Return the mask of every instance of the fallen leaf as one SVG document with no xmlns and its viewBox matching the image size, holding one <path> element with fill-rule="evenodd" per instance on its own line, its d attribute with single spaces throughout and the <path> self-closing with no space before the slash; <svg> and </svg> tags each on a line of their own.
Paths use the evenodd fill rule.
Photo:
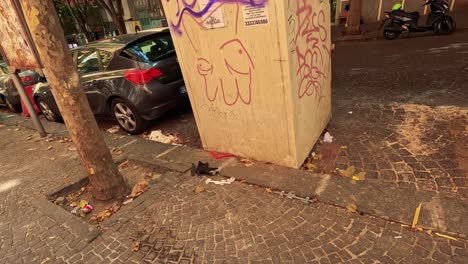
<svg viewBox="0 0 468 264">
<path fill-rule="evenodd" d="M 112 213 L 106 210 L 105 210 L 101 212 L 96 215 L 95 219 L 99 222 L 101 222 L 105 220 L 111 216 L 112 214 Z"/>
<path fill-rule="evenodd" d="M 197 194 L 201 193 L 204 192 L 205 192 L 205 188 L 202 186 L 196 186 L 195 190 L 193 191 Z"/>
<path fill-rule="evenodd" d="M 266 188 L 266 192 L 271 193 L 273 192 L 271 188 Z"/>
<path fill-rule="evenodd" d="M 121 208 L 121 204 L 120 204 L 117 202 L 115 202 L 109 209 L 108 207 L 108 211 L 112 213 L 112 214 L 116 212 Z"/>
<path fill-rule="evenodd" d="M 348 167 L 346 170 L 339 169 L 339 171 L 338 169 L 340 175 L 344 177 L 352 177 L 353 174 L 354 176 L 355 171 L 355 167 L 353 166 Z"/>
<path fill-rule="evenodd" d="M 428 230 L 425 232 L 432 236 L 432 230 Z"/>
<path fill-rule="evenodd" d="M 324 157 L 323 156 L 322 154 L 316 154 L 318 155 L 314 155 L 313 158 L 315 160 L 320 160 Z"/>
<path fill-rule="evenodd" d="M 412 224 L 412 229 L 415 229 L 417 224 L 419 220 L 419 217 L 421 209 L 422 204 L 421 202 L 417 208 L 416 208 Z"/>
<path fill-rule="evenodd" d="M 366 173 L 365 171 L 361 171 L 359 174 L 355 175 L 352 176 L 352 180 L 357 181 L 361 181 L 365 180 Z"/>
<path fill-rule="evenodd" d="M 306 168 L 309 170 L 313 170 L 316 169 L 316 165 L 312 163 L 310 163 L 310 162 L 306 164 Z"/>
<path fill-rule="evenodd" d="M 131 246 L 130 248 L 132 252 L 135 252 L 139 250 L 140 246 L 140 241 L 134 241 Z"/>
<path fill-rule="evenodd" d="M 458 239 L 454 237 L 447 235 L 436 232 L 435 234 L 440 237 L 446 238 L 452 240 L 458 241 Z"/>
<path fill-rule="evenodd" d="M 47 257 L 41 261 L 41 264 L 44 264 L 50 260 L 50 259 L 51 258 Z"/>
<path fill-rule="evenodd" d="M 144 180 L 135 184 L 130 195 L 130 197 L 135 198 L 139 196 L 145 192 L 148 191 L 148 187 L 147 187 L 149 183 L 148 180 Z"/>
<path fill-rule="evenodd" d="M 343 150 L 347 150 L 349 148 L 346 146 L 341 146 L 340 148 Z"/>
<path fill-rule="evenodd" d="M 90 175 L 94 175 L 95 173 L 94 167 L 93 169 L 92 166 L 89 170 Z"/>
<path fill-rule="evenodd" d="M 21 129 L 17 128 L 15 129 L 13 130 L 15 131 L 19 131 Z"/>
<path fill-rule="evenodd" d="M 51 158 L 49 159 L 53 161 L 57 159 L 55 157 L 51 157 L 53 158 Z"/>
<path fill-rule="evenodd" d="M 49 150 L 53 148 L 54 147 L 50 146 L 46 149 Z"/>
<path fill-rule="evenodd" d="M 350 212 L 352 213 L 356 213 L 357 211 L 357 206 L 355 202 L 356 201 L 352 201 L 350 202 L 346 205 L 346 209 Z"/>
<path fill-rule="evenodd" d="M 244 158 L 239 161 L 243 162 L 246 167 L 250 167 L 254 165 L 255 163 L 251 160 L 247 158 Z"/>
</svg>

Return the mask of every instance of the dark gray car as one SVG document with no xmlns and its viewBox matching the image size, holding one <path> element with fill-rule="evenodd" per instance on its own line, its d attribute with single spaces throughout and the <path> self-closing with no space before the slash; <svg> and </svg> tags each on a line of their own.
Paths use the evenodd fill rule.
<svg viewBox="0 0 468 264">
<path fill-rule="evenodd" d="M 9 71 L 5 62 L 0 60 L 0 105 L 6 105 L 11 111 L 16 112 L 21 111 L 21 102 L 20 97 L 13 83 L 12 76 Z M 18 73 L 25 87 L 32 85 L 37 83 L 40 77 L 35 71 L 29 70 L 25 70 Z"/>
<path fill-rule="evenodd" d="M 96 116 L 110 116 L 116 119 L 119 125 L 128 132 L 134 134 L 141 133 L 146 127 L 149 120 L 153 120 L 176 106 L 187 102 L 187 93 L 173 43 L 169 31 L 165 30 L 160 32 L 141 32 L 137 34 L 128 34 L 88 44 L 72 50 L 74 60 L 77 64 L 77 68 L 81 76 L 81 81 L 84 88 L 91 108 Z M 34 90 L 34 99 L 46 118 L 51 121 L 56 121 L 60 119 L 60 114 L 48 85 L 43 85 Z"/>
</svg>

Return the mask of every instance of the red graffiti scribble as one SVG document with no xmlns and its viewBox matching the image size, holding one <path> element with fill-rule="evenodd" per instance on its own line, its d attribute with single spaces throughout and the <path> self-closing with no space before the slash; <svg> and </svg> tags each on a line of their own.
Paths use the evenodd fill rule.
<svg viewBox="0 0 468 264">
<path fill-rule="evenodd" d="M 325 14 L 323 10 L 319 12 L 313 12 L 312 7 L 308 2 L 311 0 L 296 0 L 297 5 L 296 16 L 298 24 L 298 28 L 294 40 L 296 57 L 297 55 L 298 68 L 296 73 L 300 80 L 299 82 L 298 97 L 302 98 L 307 95 L 307 96 L 316 95 L 321 99 L 322 88 L 325 80 L 327 77 L 323 71 L 326 67 L 325 63 L 327 59 L 324 60 L 323 54 L 324 50 L 329 55 L 330 53 L 326 46 L 328 36 L 325 26 Z M 305 42 L 307 47 L 301 49 L 301 44 Z"/>
<path fill-rule="evenodd" d="M 212 63 L 208 60 L 204 58 L 198 58 L 197 69 L 199 74 L 204 80 L 205 90 L 206 96 L 209 101 L 214 102 L 217 98 L 220 89 L 224 103 L 228 106 L 236 105 L 240 101 L 247 105 L 252 104 L 252 71 L 255 67 L 253 60 L 240 39 L 233 39 L 223 43 L 220 47 L 220 56 L 217 57 L 218 61 L 217 65 L 224 65 L 223 69 L 215 69 Z M 223 64 L 220 60 L 224 62 Z"/>
</svg>

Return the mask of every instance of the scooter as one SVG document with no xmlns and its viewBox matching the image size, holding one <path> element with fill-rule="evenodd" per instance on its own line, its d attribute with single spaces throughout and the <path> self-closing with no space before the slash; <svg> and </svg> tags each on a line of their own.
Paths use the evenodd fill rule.
<svg viewBox="0 0 468 264">
<path fill-rule="evenodd" d="M 426 26 L 418 26 L 418 21 L 420 17 L 420 12 L 406 12 L 401 9 L 401 4 L 395 4 L 391 12 L 384 12 L 386 16 L 379 28 L 379 30 L 385 25 L 383 33 L 385 39 L 390 40 L 396 39 L 402 32 L 425 32 L 432 31 L 438 34 L 450 34 L 454 32 L 456 28 L 455 20 L 450 16 L 446 14 L 449 10 L 449 5 L 447 0 L 429 0 L 422 6 L 430 5 L 430 10 L 431 10 L 427 19 Z"/>
</svg>

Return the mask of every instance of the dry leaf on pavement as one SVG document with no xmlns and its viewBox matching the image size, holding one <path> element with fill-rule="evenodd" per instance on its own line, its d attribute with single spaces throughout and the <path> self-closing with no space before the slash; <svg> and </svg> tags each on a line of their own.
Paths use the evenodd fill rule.
<svg viewBox="0 0 468 264">
<path fill-rule="evenodd" d="M 254 165 L 255 163 L 251 160 L 247 158 L 244 158 L 239 161 L 243 162 L 246 167 L 250 167 Z"/>
<path fill-rule="evenodd" d="M 308 168 L 306 169 L 311 171 L 315 169 L 316 169 L 316 165 L 310 162 L 305 165 L 305 167 Z"/>
<path fill-rule="evenodd" d="M 204 192 L 205 192 L 205 188 L 202 186 L 196 186 L 195 190 L 193 191 L 197 194 L 201 193 Z"/>
<path fill-rule="evenodd" d="M 357 206 L 355 202 L 356 201 L 352 201 L 350 202 L 346 205 L 346 209 L 350 212 L 352 213 L 356 213 L 357 211 Z"/>
<path fill-rule="evenodd" d="M 273 192 L 271 188 L 266 188 L 266 192 L 271 193 Z"/>
<path fill-rule="evenodd" d="M 149 184 L 148 180 L 144 180 L 135 184 L 130 195 L 130 197 L 135 198 L 139 196 L 145 192 L 148 191 L 148 184 Z"/>
<path fill-rule="evenodd" d="M 99 222 L 101 222 L 105 220 L 115 213 L 116 212 L 121 208 L 121 205 L 117 202 L 115 202 L 112 206 L 103 211 L 102 211 L 95 216 L 94 219 Z"/>
<path fill-rule="evenodd" d="M 357 181 L 361 181 L 365 180 L 366 173 L 365 171 L 361 171 L 359 174 L 355 175 L 352 176 L 352 180 Z"/>
<path fill-rule="evenodd" d="M 415 229 L 417 224 L 418 224 L 420 212 L 421 210 L 422 203 L 421 202 L 417 208 L 416 208 L 412 224 L 412 229 Z"/>
<path fill-rule="evenodd" d="M 130 249 L 132 252 L 135 252 L 139 250 L 140 246 L 140 241 L 134 241 L 131 246 Z"/>
<path fill-rule="evenodd" d="M 348 167 L 346 170 L 339 169 L 338 171 L 341 176 L 346 177 L 352 177 L 353 174 L 354 176 L 355 171 L 355 167 L 353 166 Z"/>
<path fill-rule="evenodd" d="M 47 263 L 50 259 L 51 258 L 47 257 L 46 258 L 42 260 L 40 264 L 44 264 Z"/>
</svg>

